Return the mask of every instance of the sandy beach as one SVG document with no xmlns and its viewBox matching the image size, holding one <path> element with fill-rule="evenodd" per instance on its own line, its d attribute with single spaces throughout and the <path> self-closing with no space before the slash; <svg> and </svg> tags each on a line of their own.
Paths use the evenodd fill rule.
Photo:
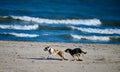
<svg viewBox="0 0 120 72">
<path fill-rule="evenodd" d="M 0 41 L 0 72 L 120 72 L 120 45 L 106 44 L 83 44 L 65 43 L 61 43 L 37 42 L 26 42 L 8 41 Z M 61 59 L 58 55 L 54 56 L 53 56 L 49 59 L 48 60 L 43 58 L 47 55 L 47 52 L 44 52 L 43 50 L 45 46 L 49 46 L 55 49 L 58 49 L 63 51 L 67 48 L 75 48 L 79 47 L 83 50 L 87 52 L 87 54 L 82 57 L 85 60 L 81 61 L 71 61 L 71 59 L 74 59 L 70 55 L 64 52 L 66 58 L 70 60 L 66 61 L 61 61 Z"/>
</svg>

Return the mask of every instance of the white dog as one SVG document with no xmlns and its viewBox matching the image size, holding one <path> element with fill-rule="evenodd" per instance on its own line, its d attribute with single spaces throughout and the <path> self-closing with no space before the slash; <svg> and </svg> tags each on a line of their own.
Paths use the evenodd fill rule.
<svg viewBox="0 0 120 72">
<path fill-rule="evenodd" d="M 50 57 L 49 56 L 58 54 L 62 59 L 63 60 L 69 60 L 64 57 L 64 53 L 62 51 L 53 49 L 54 48 L 51 48 L 48 46 L 44 48 L 44 51 L 48 51 L 49 53 L 49 54 L 46 58 Z"/>
</svg>

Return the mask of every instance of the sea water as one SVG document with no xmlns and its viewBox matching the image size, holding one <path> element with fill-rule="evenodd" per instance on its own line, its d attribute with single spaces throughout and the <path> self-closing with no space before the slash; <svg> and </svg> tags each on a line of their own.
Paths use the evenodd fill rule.
<svg viewBox="0 0 120 72">
<path fill-rule="evenodd" d="M 120 44 L 120 8 L 119 1 L 117 0 L 1 0 L 0 3 L 0 40 L 20 41 L 42 42 L 56 42 L 75 43 L 93 43 L 112 44 Z"/>
</svg>

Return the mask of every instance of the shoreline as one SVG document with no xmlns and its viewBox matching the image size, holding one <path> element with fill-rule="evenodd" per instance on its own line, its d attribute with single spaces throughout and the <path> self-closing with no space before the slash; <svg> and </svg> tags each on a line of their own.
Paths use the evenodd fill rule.
<svg viewBox="0 0 120 72">
<path fill-rule="evenodd" d="M 120 43 L 91 43 L 93 42 L 89 43 L 80 43 L 68 42 L 46 42 L 42 41 L 44 42 L 40 41 L 24 41 L 20 40 L 22 41 L 17 40 L 19 41 L 13 40 L 0 40 L 0 41 L 4 41 L 2 42 L 6 41 L 10 42 L 8 41 L 13 42 L 23 42 L 32 43 L 30 42 L 35 43 L 58 43 L 62 44 L 60 43 L 71 44 L 88 44 L 93 45 L 91 44 L 99 45 L 97 44 L 102 45 L 120 45 Z"/>
<path fill-rule="evenodd" d="M 41 72 L 39 71 L 45 72 L 49 72 L 47 71 L 54 72 L 68 72 L 66 71 L 73 72 L 93 72 L 119 72 L 120 70 L 120 45 L 118 44 L 83 44 L 67 43 L 43 42 L 35 42 L 17 41 L 0 41 L 0 64 L 0 72 Z M 73 57 L 63 51 L 67 48 L 71 48 L 72 49 L 78 47 L 80 47 L 82 50 L 87 51 L 87 54 L 82 57 L 85 60 L 81 61 L 71 61 L 72 58 L 73 60 Z M 59 60 L 62 59 L 57 55 L 51 57 L 51 59 L 47 60 L 43 58 L 47 55 L 47 52 L 44 52 L 43 50 L 45 46 L 49 46 L 55 49 L 58 49 L 64 52 L 65 56 L 65 57 L 69 59 L 68 61 L 63 61 Z"/>
</svg>

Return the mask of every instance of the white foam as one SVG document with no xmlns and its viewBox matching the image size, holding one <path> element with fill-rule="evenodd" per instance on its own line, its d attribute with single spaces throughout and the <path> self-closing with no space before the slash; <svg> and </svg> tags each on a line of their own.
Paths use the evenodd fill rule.
<svg viewBox="0 0 120 72">
<path fill-rule="evenodd" d="M 5 33 L 3 34 L 8 34 L 13 35 L 17 37 L 27 37 L 34 38 L 32 37 L 36 37 L 40 36 L 36 34 L 32 34 L 20 33 Z"/>
<path fill-rule="evenodd" d="M 101 25 L 101 21 L 98 19 L 69 19 L 61 20 L 49 19 L 39 18 L 35 17 L 23 16 L 10 16 L 14 19 L 19 19 L 25 21 L 30 21 L 43 24 L 45 23 L 46 24 L 68 24 L 81 25 L 79 24 L 84 25 L 91 25 L 96 26 Z"/>
<path fill-rule="evenodd" d="M 75 35 L 71 34 L 71 36 L 75 39 L 80 39 L 78 40 L 85 39 L 95 41 L 109 41 L 110 39 L 110 37 L 108 36 L 85 36 Z"/>
<path fill-rule="evenodd" d="M 114 28 L 116 29 L 104 29 L 92 28 L 87 28 L 77 27 L 71 26 L 71 28 L 75 30 L 75 29 L 81 31 L 85 32 L 94 33 L 107 34 L 120 34 L 120 29 Z"/>
<path fill-rule="evenodd" d="M 40 26 L 38 25 L 22 25 L 24 26 L 18 25 L 0 25 L 0 28 L 3 29 L 11 29 L 24 30 L 34 30 L 38 28 Z"/>
</svg>

